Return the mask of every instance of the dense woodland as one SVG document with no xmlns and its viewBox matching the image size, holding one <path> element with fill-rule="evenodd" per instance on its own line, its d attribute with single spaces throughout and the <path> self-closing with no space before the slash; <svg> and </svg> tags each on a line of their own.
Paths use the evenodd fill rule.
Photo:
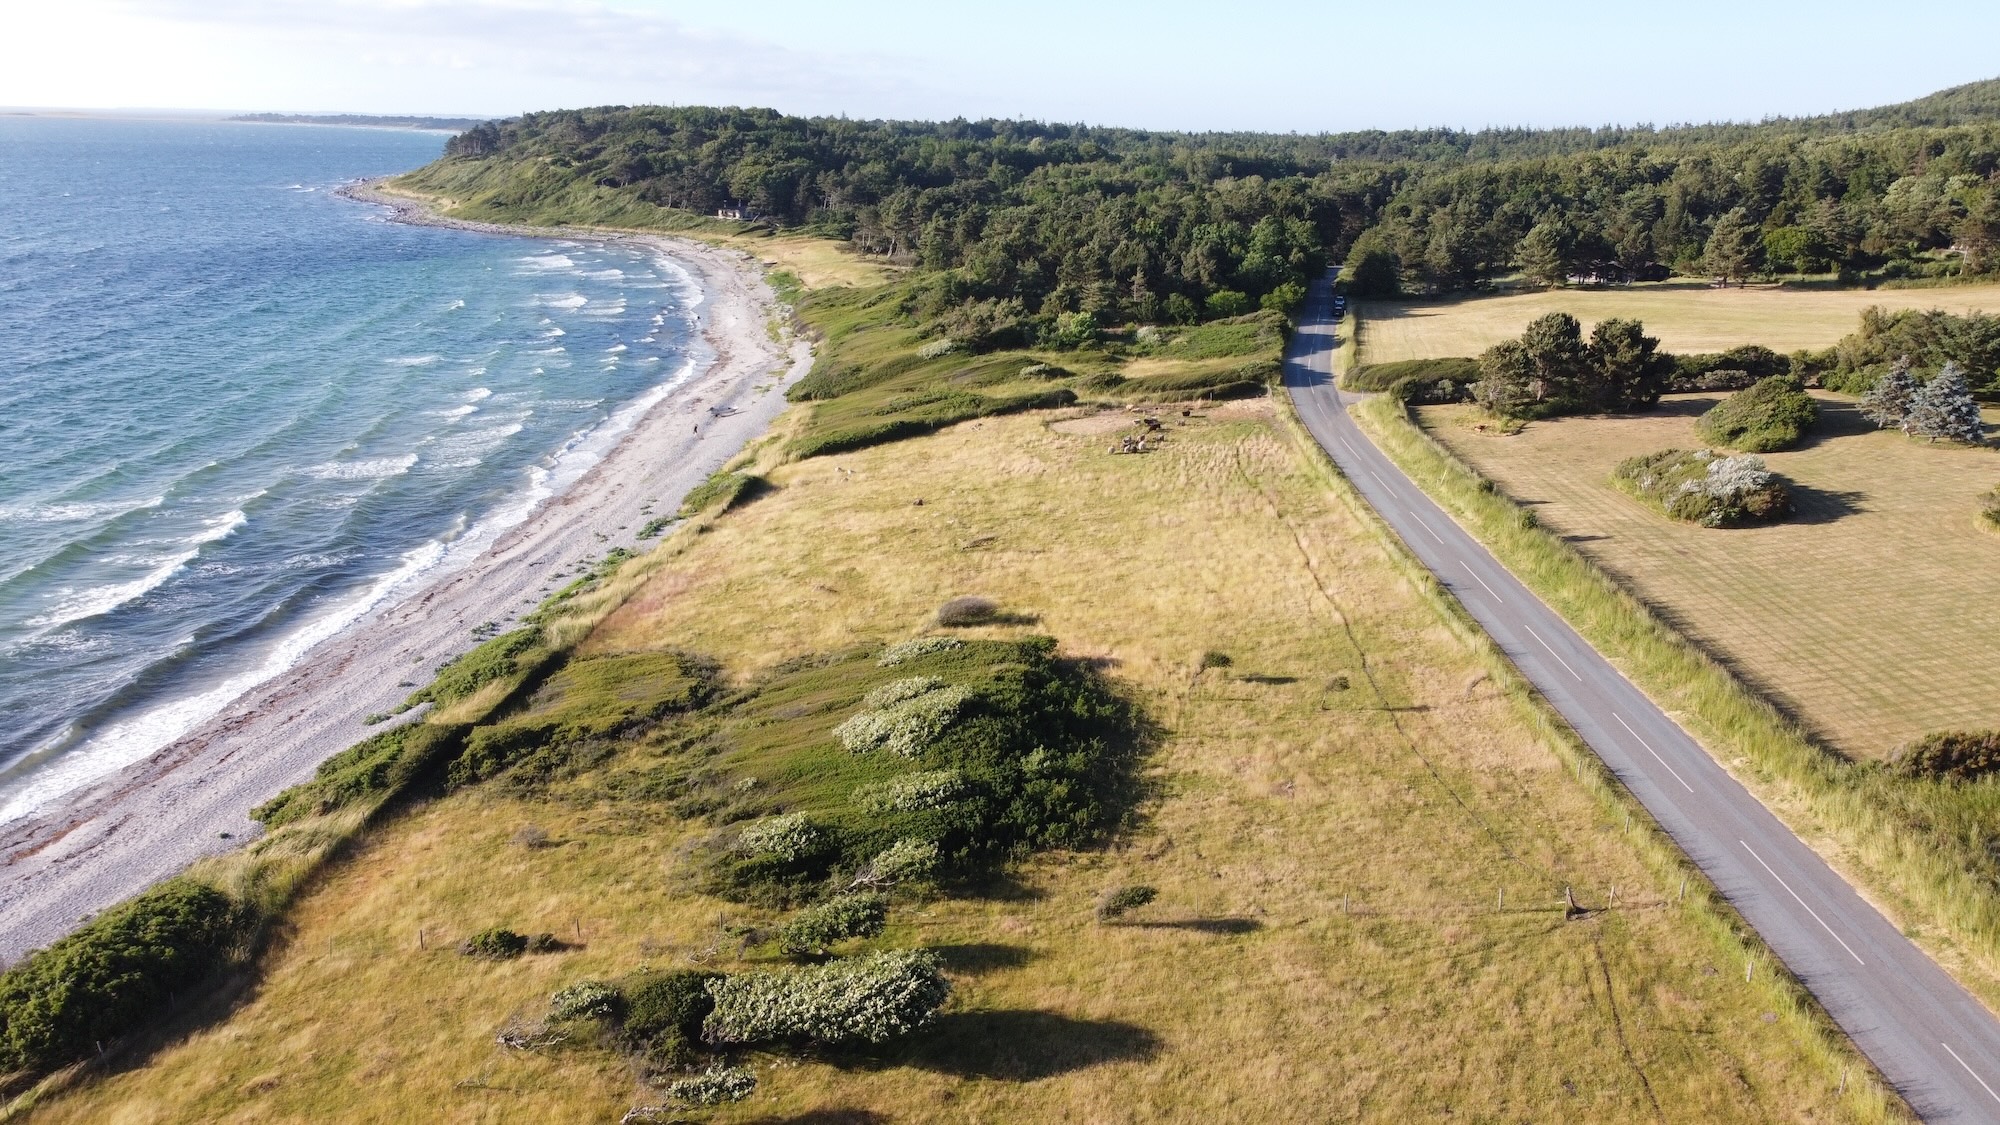
<svg viewBox="0 0 2000 1125">
<path fill-rule="evenodd" d="M 1469 290 L 1513 269 L 1555 284 L 1578 276 L 1618 282 L 1677 273 L 1738 279 L 1758 273 L 1846 274 L 1851 280 L 1932 277 L 2000 270 L 2000 83 L 1988 81 L 1894 107 L 1760 124 L 1592 129 L 1368 132 L 1336 135 L 1178 134 L 1013 121 L 889 122 L 790 117 L 770 110 L 621 107 L 542 113 L 476 127 L 450 142 L 447 161 L 490 162 L 493 182 L 522 195 L 582 184 L 698 215 L 734 206 L 777 226 L 813 229 L 924 271 L 923 313 L 984 305 L 972 320 L 1086 312 L 1103 322 L 1188 322 L 1288 304 L 1329 256 L 1348 262 L 1358 292 Z"/>
</svg>

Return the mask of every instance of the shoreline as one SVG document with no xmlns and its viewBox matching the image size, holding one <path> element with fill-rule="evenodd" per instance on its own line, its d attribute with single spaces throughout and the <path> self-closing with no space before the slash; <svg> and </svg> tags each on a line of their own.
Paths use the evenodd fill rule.
<svg viewBox="0 0 2000 1125">
<path fill-rule="evenodd" d="M 378 730 L 362 720 L 395 707 L 410 689 L 396 686 L 414 667 L 431 668 L 477 644 L 472 628 L 490 621 L 509 623 L 541 603 L 556 573 L 598 558 L 613 547 L 643 546 L 635 535 L 652 514 L 670 513 L 685 494 L 767 429 L 788 404 L 781 391 L 807 371 L 813 355 L 806 341 L 772 342 L 766 328 L 776 298 L 748 254 L 669 235 L 563 230 L 452 220 L 409 197 L 388 195 L 364 180 L 338 189 L 343 198 L 390 209 L 389 221 L 500 236 L 627 244 L 667 257 L 693 273 L 702 294 L 701 340 L 711 354 L 706 365 L 663 392 L 575 482 L 547 496 L 471 560 L 376 606 L 149 757 L 105 774 L 0 827 L 0 965 L 63 936 L 89 917 L 206 857 L 243 847 L 263 835 L 248 810 L 313 774 L 321 762 Z"/>
</svg>

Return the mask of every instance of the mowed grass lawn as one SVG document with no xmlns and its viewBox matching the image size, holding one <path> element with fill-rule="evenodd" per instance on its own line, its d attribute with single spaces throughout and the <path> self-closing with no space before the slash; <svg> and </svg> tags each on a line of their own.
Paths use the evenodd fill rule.
<svg viewBox="0 0 2000 1125">
<path fill-rule="evenodd" d="M 590 652 L 675 647 L 716 655 L 737 678 L 801 653 L 912 636 L 945 598 L 981 593 L 1039 621 L 985 632 L 1047 631 L 1133 694 L 1160 729 L 1140 823 L 1107 851 L 1042 857 L 990 895 L 898 908 L 884 943 L 940 949 L 957 989 L 936 1031 L 873 1056 L 802 1062 L 751 1054 L 763 1086 L 746 1104 L 712 1112 L 715 1122 L 1276 1121 L 1849 1121 L 1870 1117 L 1859 1077 L 1837 1098 L 1840 1060 L 1776 1004 L 1647 863 L 1609 810 L 1579 786 L 1520 701 L 1495 687 L 1475 649 L 1448 628 L 1259 400 L 1204 411 L 1149 455 L 1106 455 L 1130 415 L 1005 417 L 774 471 L 774 490 L 679 544 L 641 590 L 584 642 Z M 490 786 L 434 801 L 378 830 L 304 902 L 262 981 L 231 1018 L 39 1113 L 44 1121 L 607 1121 L 659 1095 L 602 1052 L 511 1053 L 494 1045 L 494 1030 L 577 978 L 615 976 L 644 964 L 742 966 L 722 925 L 772 918 L 682 889 L 680 848 L 691 834 L 664 806 L 638 797 L 586 806 L 517 800 Z M 458 957 L 451 943 L 491 924 L 557 932 L 583 948 L 495 965 Z M 1160 899 L 1120 925 L 1093 921 L 1095 896 L 1131 881 L 1157 886 Z M 1558 895 L 1570 883 L 1588 905 L 1614 908 L 1566 922 Z M 556 845 L 529 850 L 508 840 L 532 823 Z M 1197 670 L 1205 649 L 1230 655 L 1229 667 Z"/>
<path fill-rule="evenodd" d="M 1760 344 L 1781 352 L 1828 347 L 1857 328 L 1861 311 L 1868 307 L 1938 309 L 1956 313 L 1975 311 L 2000 312 L 2000 286 L 1818 291 L 1766 287 L 1714 289 L 1700 283 L 1675 282 L 1596 290 L 1542 290 L 1493 296 L 1356 302 L 1361 316 L 1360 362 L 1369 364 L 1423 358 L 1478 355 L 1492 345 L 1519 335 L 1528 321 L 1550 312 L 1570 312 L 1587 327 L 1608 318 L 1639 318 L 1667 351 L 1687 353 L 1720 351 L 1742 344 Z"/>
<path fill-rule="evenodd" d="M 1608 477 L 1625 457 L 1671 447 L 1701 448 L 1693 422 L 1719 395 L 1670 396 L 1656 414 L 1535 422 L 1515 437 L 1475 428 L 1480 416 L 1472 407 L 1422 407 L 1420 419 L 1434 435 L 1663 615 L 1667 620 L 1844 752 L 1878 758 L 1928 729 L 2000 727 L 2000 603 L 1993 597 L 2000 574 L 2000 537 L 1976 524 L 1978 496 L 2000 483 L 2000 452 L 1923 443 L 1876 430 L 1858 415 L 1851 401 L 1821 393 L 1822 431 L 1801 450 L 1765 455 L 1770 466 L 1798 484 L 1798 517 L 1778 525 L 1730 530 L 1705 529 L 1668 520 L 1616 489 Z M 2000 412 L 1987 410 L 1988 424 L 2000 424 Z"/>
</svg>

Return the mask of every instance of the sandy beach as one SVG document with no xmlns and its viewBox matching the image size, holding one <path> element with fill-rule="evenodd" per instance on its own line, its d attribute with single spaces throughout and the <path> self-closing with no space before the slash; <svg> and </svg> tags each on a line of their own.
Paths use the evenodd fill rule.
<svg viewBox="0 0 2000 1125">
<path fill-rule="evenodd" d="M 441 219 L 416 203 L 359 185 L 344 192 L 366 203 L 392 207 L 399 221 L 451 226 L 495 235 L 626 241 L 665 254 L 695 274 L 705 295 L 700 324 L 713 361 L 647 410 L 607 454 L 569 489 L 550 497 L 475 559 L 402 598 L 377 608 L 155 755 L 64 796 L 30 817 L 0 826 L 0 958 L 8 963 L 201 857 L 243 845 L 260 833 L 248 811 L 278 792 L 311 776 L 320 762 L 371 733 L 365 717 L 392 709 L 410 690 L 398 684 L 472 647 L 474 628 L 488 622 L 508 623 L 538 605 L 563 572 L 619 546 L 637 547 L 636 532 L 655 514 L 670 513 L 686 493 L 765 430 L 786 405 L 782 390 L 811 366 L 811 349 L 803 340 L 781 346 L 766 330 L 776 302 L 754 261 L 741 253 L 682 238 L 514 228 Z"/>
</svg>

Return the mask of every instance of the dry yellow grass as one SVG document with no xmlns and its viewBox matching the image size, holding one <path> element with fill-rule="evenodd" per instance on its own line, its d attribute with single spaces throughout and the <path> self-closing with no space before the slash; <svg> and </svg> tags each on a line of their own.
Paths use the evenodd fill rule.
<svg viewBox="0 0 2000 1125">
<path fill-rule="evenodd" d="M 1760 344 L 1781 352 L 1829 346 L 1857 328 L 1861 311 L 1867 307 L 1941 309 L 1952 312 L 2000 311 L 2000 286 L 1828 291 L 1787 290 L 1774 287 L 1716 290 L 1700 284 L 1666 283 L 1617 289 L 1539 291 L 1484 297 L 1356 302 L 1361 314 L 1361 362 L 1370 363 L 1452 356 L 1476 356 L 1493 344 L 1517 336 L 1531 319 L 1550 312 L 1570 312 L 1587 326 L 1612 317 L 1639 318 L 1666 350 L 1685 353 L 1721 351 L 1740 344 Z"/>
<path fill-rule="evenodd" d="M 1700 448 L 1693 420 L 1720 396 L 1671 396 L 1657 414 L 1533 423 L 1515 437 L 1474 429 L 1472 407 L 1424 407 L 1419 416 L 1440 440 L 1520 502 L 1533 504 L 1540 519 L 1745 679 L 1847 753 L 1879 757 L 1927 729 L 2000 726 L 2000 696 L 1992 671 L 2000 661 L 2000 636 L 1988 607 L 2000 559 L 2000 539 L 1978 527 L 1977 498 L 2000 477 L 2000 456 L 1990 450 L 1926 445 L 1869 426 L 1846 400 L 1822 394 L 1822 434 L 1799 451 L 1764 455 L 1771 466 L 1800 485 L 1798 518 L 1772 526 L 1720 531 L 1665 520 L 1613 487 L 1608 474 L 1625 457 L 1670 447 Z"/>
<path fill-rule="evenodd" d="M 744 251 L 767 265 L 789 271 L 809 289 L 829 287 L 869 287 L 891 281 L 900 271 L 879 259 L 871 259 L 852 250 L 843 242 L 806 236 L 757 234 L 723 235 L 697 232 L 692 236 Z"/>
<path fill-rule="evenodd" d="M 648 581 L 585 642 L 602 650 L 674 645 L 717 655 L 739 677 L 799 652 L 909 635 L 950 595 L 989 594 L 1108 669 L 1162 726 L 1144 824 L 1110 851 L 1037 860 L 1010 893 L 899 910 L 886 942 L 943 948 L 958 988 L 932 1046 L 841 1065 L 754 1055 L 763 1088 L 715 1121 L 1258 1121 L 1303 1120 L 1841 1121 L 1880 1117 L 1871 1092 L 1833 1093 L 1838 1059 L 1742 969 L 1535 735 L 1524 703 L 1493 686 L 1480 655 L 1450 631 L 1259 402 L 1214 409 L 1147 456 L 1106 456 L 1104 433 L 1021 415 L 773 471 L 776 491 L 669 544 Z M 717 921 L 759 915 L 677 889 L 679 826 L 659 805 L 524 803 L 487 788 L 440 799 L 377 831 L 302 904 L 260 987 L 231 1018 L 40 1112 L 54 1121 L 608 1121 L 648 1093 L 604 1053 L 514 1054 L 494 1046 L 492 1031 L 566 981 L 684 960 L 718 943 Z M 494 966 L 458 958 L 448 943 L 491 923 L 581 937 L 585 949 Z M 1140 879 L 1161 891 L 1133 925 L 1096 925 L 1090 903 L 1104 887 Z M 1566 923 L 1554 896 L 1564 883 L 1614 910 Z M 542 827 L 558 846 L 531 850 L 507 842 L 523 824 Z M 1196 674 L 1197 653 L 1226 651 L 1234 666 Z"/>
</svg>

